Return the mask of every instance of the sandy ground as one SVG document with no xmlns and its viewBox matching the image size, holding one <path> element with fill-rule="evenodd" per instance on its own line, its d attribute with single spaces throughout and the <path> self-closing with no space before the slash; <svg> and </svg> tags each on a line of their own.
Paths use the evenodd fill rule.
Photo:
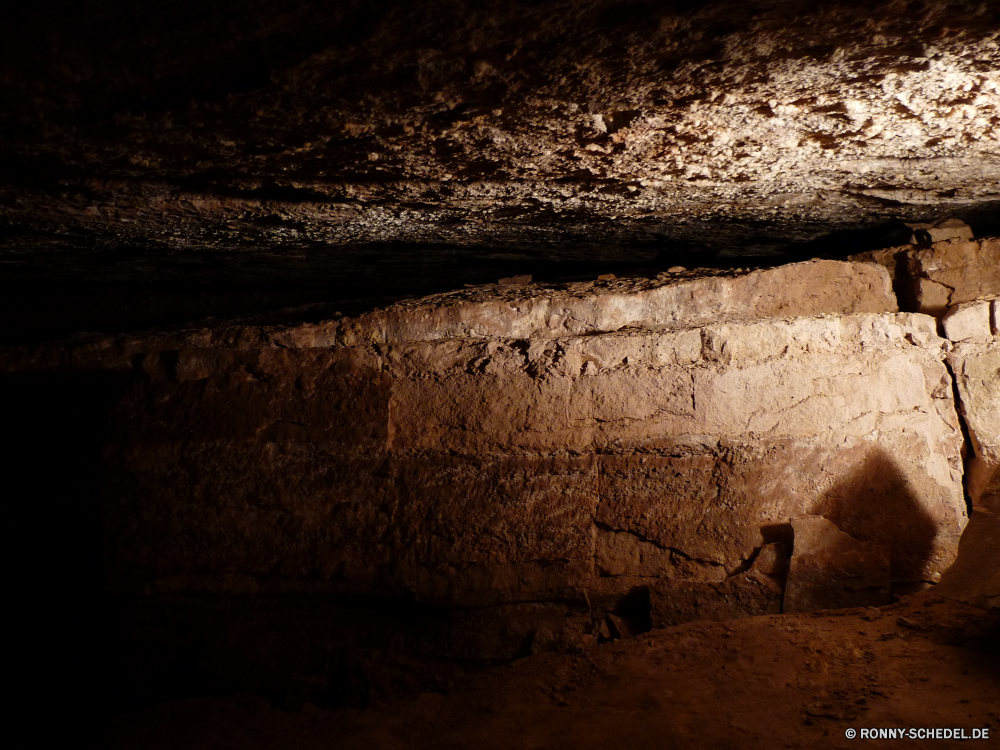
<svg viewBox="0 0 1000 750">
<path fill-rule="evenodd" d="M 1000 746 L 1000 655 L 997 651 L 996 615 L 929 595 L 917 595 L 890 607 L 789 616 L 768 616 L 728 622 L 696 622 L 586 649 L 574 654 L 541 654 L 475 678 L 468 689 L 449 695 L 425 694 L 367 710 L 321 710 L 310 705 L 296 714 L 272 708 L 264 699 L 250 696 L 172 702 L 113 722 L 108 744 L 115 749 L 196 748 L 479 748 L 794 748 L 875 746 L 950 747 L 961 744 L 953 740 L 848 740 L 847 729 L 912 728 L 990 729 L 990 739 L 971 746 Z"/>
</svg>

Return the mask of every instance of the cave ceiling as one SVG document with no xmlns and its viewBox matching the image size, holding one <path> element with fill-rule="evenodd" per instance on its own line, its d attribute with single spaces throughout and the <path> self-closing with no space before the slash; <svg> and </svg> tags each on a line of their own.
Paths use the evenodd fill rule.
<svg viewBox="0 0 1000 750">
<path fill-rule="evenodd" d="M 803 2 L 792 0 L 502 2 L 445 0 L 411 3 L 370 0 L 333 3 L 100 1 L 42 2 L 9 13 L 0 35 L 0 278 L 13 296 L 94 285 L 167 283 L 187 289 L 235 284 L 337 290 L 333 295 L 418 292 L 520 272 L 557 277 L 670 264 L 757 263 L 802 256 L 843 254 L 907 241 L 904 222 L 960 216 L 982 235 L 1000 227 L 1000 3 L 920 0 Z"/>
</svg>

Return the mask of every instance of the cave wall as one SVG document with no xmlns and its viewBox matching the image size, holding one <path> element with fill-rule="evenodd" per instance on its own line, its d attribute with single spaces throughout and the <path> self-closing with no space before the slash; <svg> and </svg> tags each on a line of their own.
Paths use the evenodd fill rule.
<svg viewBox="0 0 1000 750">
<path fill-rule="evenodd" d="M 205 350 L 153 354 L 143 359 L 143 372 L 118 405 L 119 439 L 106 450 L 111 473 L 109 518 L 112 582 L 126 589 L 240 591 L 294 586 L 372 595 L 390 593 L 457 607 L 573 597 L 622 596 L 632 587 L 680 580 L 714 590 L 746 566 L 768 539 L 766 529 L 803 514 L 822 513 L 853 534 L 890 546 L 898 584 L 932 581 L 950 563 L 965 516 L 961 484 L 961 435 L 933 323 L 917 316 L 886 314 L 708 326 L 678 331 L 634 331 L 542 340 L 451 340 L 341 349 Z"/>
<path fill-rule="evenodd" d="M 225 325 L 120 337 L 93 335 L 46 346 L 4 348 L 2 385 L 16 434 L 38 436 L 20 447 L 25 470 L 39 457 L 72 473 L 40 469 L 49 498 L 76 497 L 80 517 L 103 525 L 100 549 L 85 525 L 65 535 L 104 571 L 88 573 L 87 589 L 101 604 L 126 692 L 153 697 L 210 689 L 275 690 L 281 703 L 339 703 L 450 684 L 457 664 L 485 664 L 697 619 L 727 619 L 782 611 L 809 526 L 818 517 L 875 557 L 865 563 L 848 601 L 877 604 L 935 583 L 954 558 L 968 515 L 965 492 L 982 516 L 980 482 L 996 471 L 996 297 L 967 300 L 963 290 L 989 279 L 999 242 L 986 239 L 981 254 L 954 253 L 953 241 L 886 251 L 878 263 L 813 261 L 760 270 L 667 270 L 656 277 L 542 285 L 520 277 L 315 324 L 284 326 Z M 899 312 L 890 269 L 912 256 L 950 279 L 957 305 L 933 315 Z M 61 440 L 44 437 L 49 424 Z"/>
</svg>

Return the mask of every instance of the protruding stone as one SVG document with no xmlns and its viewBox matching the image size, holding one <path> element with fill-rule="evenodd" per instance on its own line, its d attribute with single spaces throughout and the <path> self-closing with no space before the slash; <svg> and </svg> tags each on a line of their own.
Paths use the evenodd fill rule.
<svg viewBox="0 0 1000 750">
<path fill-rule="evenodd" d="M 875 263 L 886 268 L 900 299 L 900 309 L 942 317 L 952 306 L 1000 294 L 1000 239 L 990 238 L 974 241 L 955 238 L 936 242 L 929 246 L 904 245 L 849 256 L 849 261 Z"/>
<path fill-rule="evenodd" d="M 914 230 L 911 242 L 914 244 L 927 245 L 938 242 L 955 239 L 962 240 L 972 240 L 974 236 L 971 228 L 964 222 L 958 219 L 945 219 L 931 223 L 915 223 L 906 225 Z"/>
<path fill-rule="evenodd" d="M 952 341 L 962 341 L 977 338 L 987 338 L 991 336 L 990 313 L 991 301 L 980 301 L 969 303 L 961 304 L 949 310 L 942 322 L 946 337 Z"/>
<path fill-rule="evenodd" d="M 740 276 L 706 273 L 696 276 L 683 275 L 659 280 L 616 279 L 615 284 L 524 289 L 507 286 L 472 293 L 445 294 L 395 305 L 354 318 L 326 324 L 323 343 L 309 343 L 314 346 L 349 346 L 458 338 L 552 338 L 610 332 L 637 326 L 695 327 L 722 321 L 745 321 L 781 317 L 894 312 L 899 308 L 886 270 L 873 264 L 820 260 L 756 270 Z M 283 347 L 297 347 L 304 331 L 266 333 Z M 615 275 L 606 274 L 597 278 L 609 282 Z M 262 344 L 254 340 L 253 349 Z"/>
<path fill-rule="evenodd" d="M 995 471 L 1000 470 L 1000 341 L 994 340 L 987 343 L 965 342 L 956 346 L 948 356 L 948 362 L 954 374 L 959 396 L 959 406 L 971 439 L 974 455 L 968 465 L 965 478 L 966 490 L 973 502 L 974 506 L 978 504 L 985 488 Z"/>
<path fill-rule="evenodd" d="M 784 600 L 784 613 L 790 613 L 856 607 L 879 607 L 890 603 L 890 560 L 888 551 L 879 544 L 860 541 L 843 532 L 832 522 L 820 516 L 806 516 L 791 520 L 794 536 L 793 550 Z"/>
<path fill-rule="evenodd" d="M 948 310 L 951 303 L 952 289 L 945 285 L 929 279 L 916 279 L 913 285 L 914 310 L 926 314 L 940 317 Z"/>
</svg>

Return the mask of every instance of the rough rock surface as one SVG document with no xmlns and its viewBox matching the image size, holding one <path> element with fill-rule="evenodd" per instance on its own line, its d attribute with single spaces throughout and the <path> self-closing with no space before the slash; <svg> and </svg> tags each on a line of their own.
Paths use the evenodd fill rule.
<svg viewBox="0 0 1000 750">
<path fill-rule="evenodd" d="M 265 665 L 252 665 L 228 642 L 263 644 L 272 631 L 314 656 L 290 659 L 301 666 L 331 657 L 361 633 L 383 645 L 401 632 L 406 652 L 436 658 L 494 660 L 697 619 L 725 619 L 780 611 L 793 518 L 822 514 L 849 535 L 889 549 L 892 587 L 898 594 L 936 580 L 954 557 L 966 515 L 962 491 L 961 433 L 935 321 L 927 316 L 875 311 L 896 309 L 881 266 L 820 261 L 742 274 L 668 274 L 654 282 L 608 280 L 560 289 L 508 286 L 472 289 L 325 324 L 290 327 L 225 327 L 117 340 L 93 336 L 64 346 L 8 350 L 7 372 L 75 372 L 121 378 L 121 390 L 106 416 L 111 432 L 103 451 L 106 585 L 132 608 L 133 634 L 154 633 L 146 623 L 185 620 L 187 634 L 211 653 L 211 668 L 252 686 L 273 681 Z M 280 600 L 331 600 L 286 622 Z M 357 609 L 365 601 L 386 603 L 388 616 Z M 222 608 L 192 602 L 205 594 L 231 602 Z M 345 625 L 320 637 L 327 616 Z M 416 608 L 404 619 L 390 613 L 401 606 Z"/>
<path fill-rule="evenodd" d="M 620 592 L 663 579 L 695 582 L 710 592 L 752 559 L 767 529 L 803 513 L 822 512 L 853 536 L 886 542 L 892 550 L 894 582 L 932 580 L 950 563 L 964 519 L 958 430 L 947 371 L 936 353 L 909 340 L 933 335 L 929 317 L 888 314 L 720 324 L 700 328 L 526 340 L 456 339 L 331 349 L 191 350 L 150 354 L 140 361 L 143 373 L 119 404 L 120 438 L 108 455 L 117 480 L 111 492 L 112 578 L 118 585 L 203 586 L 198 578 L 235 570 L 248 577 L 304 578 L 324 590 L 365 591 L 375 582 L 431 600 L 474 606 L 555 596 L 600 585 Z M 187 584 L 171 583 L 189 571 L 200 572 Z M 592 581 L 595 558 L 605 573 Z"/>
<path fill-rule="evenodd" d="M 961 540 L 958 558 L 946 572 L 941 582 L 935 589 L 935 594 L 957 600 L 984 609 L 1000 610 L 1000 546 L 997 542 L 1000 537 L 1000 470 L 995 470 L 991 480 L 978 498 L 977 502 Z"/>
<path fill-rule="evenodd" d="M 852 260 L 879 263 L 888 269 L 902 309 L 942 317 L 953 307 L 1000 294 L 1000 238 L 983 238 L 978 241 L 952 240 L 937 242 L 930 246 L 908 245 L 868 252 L 851 256 Z"/>
<path fill-rule="evenodd" d="M 962 341 L 970 339 L 987 339 L 991 337 L 992 331 L 990 316 L 993 302 L 989 300 L 982 300 L 975 302 L 959 304 L 951 308 L 942 320 L 945 336 L 952 341 Z"/>
<path fill-rule="evenodd" d="M 943 359 L 953 343 L 938 337 L 934 318 L 894 312 L 883 267 L 819 261 L 763 271 L 692 273 L 675 268 L 653 281 L 614 279 L 560 287 L 513 285 L 479 287 L 324 324 L 293 326 L 229 326 L 117 339 L 94 335 L 52 346 L 3 351 L 5 410 L 20 435 L 40 414 L 63 410 L 52 394 L 74 394 L 88 405 L 74 431 L 94 436 L 63 454 L 91 456 L 92 494 L 103 493 L 103 577 L 123 633 L 128 693 L 167 683 L 180 695 L 207 679 L 248 690 L 273 692 L 294 709 L 313 699 L 333 706 L 450 685 L 463 665 L 506 661 L 523 654 L 566 650 L 692 620 L 723 620 L 781 611 L 795 517 L 821 514 L 856 539 L 887 548 L 894 595 L 933 583 L 954 557 L 966 515 L 962 491 L 962 440 L 952 379 Z M 968 354 L 967 376 L 986 344 L 954 346 L 952 357 Z"/>
<path fill-rule="evenodd" d="M 548 654 L 524 659 L 441 694 L 425 693 L 367 710 L 323 710 L 311 704 L 296 714 L 274 708 L 264 699 L 250 695 L 171 702 L 115 721 L 107 745 L 116 749 L 252 750 L 293 745 L 300 748 L 455 748 L 568 747 L 599 750 L 614 747 L 699 748 L 854 748 L 876 743 L 845 737 L 845 729 L 955 727 L 989 729 L 989 741 L 973 743 L 988 747 L 1000 729 L 999 657 L 982 649 L 989 639 L 978 609 L 925 597 L 881 609 L 859 609 L 819 615 L 770 616 L 725 623 L 693 623 L 624 641 L 589 647 L 573 655 Z M 961 644 L 960 633 L 981 632 L 978 651 Z M 929 740 L 928 747 L 969 748 L 965 741 Z M 925 744 L 904 738 L 889 744 Z"/>
<path fill-rule="evenodd" d="M 434 0 L 408 4 L 374 0 L 319 5 L 301 0 L 284 4 L 280 13 L 263 0 L 178 1 L 153 12 L 136 0 L 109 0 L 98 8 L 63 2 L 23 5 L 0 30 L 0 158 L 4 167 L 0 203 L 7 267 L 33 277 L 69 267 L 69 280 L 94 272 L 135 281 L 173 279 L 189 290 L 197 277 L 241 269 L 258 280 L 296 270 L 299 284 L 316 272 L 343 287 L 402 274 L 428 280 L 462 264 L 504 260 L 636 260 L 663 251 L 686 255 L 768 253 L 824 236 L 837 253 L 853 252 L 870 238 L 847 230 L 879 230 L 889 218 L 930 222 L 944 215 L 994 223 L 1000 192 L 999 10 L 992 2 L 879 0 L 875 2 L 776 0 L 655 3 L 582 0 L 571 5 L 522 2 Z"/>
<path fill-rule="evenodd" d="M 833 523 L 820 516 L 804 516 L 792 520 L 793 538 L 793 550 L 783 602 L 783 612 L 794 613 L 865 606 L 882 606 L 890 603 L 890 557 L 887 549 L 880 544 L 860 542 L 839 530 Z"/>
<path fill-rule="evenodd" d="M 973 242 L 954 240 L 938 243 L 929 248 L 909 253 L 910 275 L 913 280 L 916 309 L 939 317 L 947 308 L 986 296 L 1000 294 L 1000 237 Z"/>
<path fill-rule="evenodd" d="M 958 344 L 948 355 L 948 363 L 954 375 L 959 397 L 959 404 L 972 444 L 972 455 L 968 463 L 966 485 L 974 505 L 978 504 L 985 487 L 1000 464 L 1000 339 L 994 337 L 990 342 L 966 342 Z"/>
</svg>

